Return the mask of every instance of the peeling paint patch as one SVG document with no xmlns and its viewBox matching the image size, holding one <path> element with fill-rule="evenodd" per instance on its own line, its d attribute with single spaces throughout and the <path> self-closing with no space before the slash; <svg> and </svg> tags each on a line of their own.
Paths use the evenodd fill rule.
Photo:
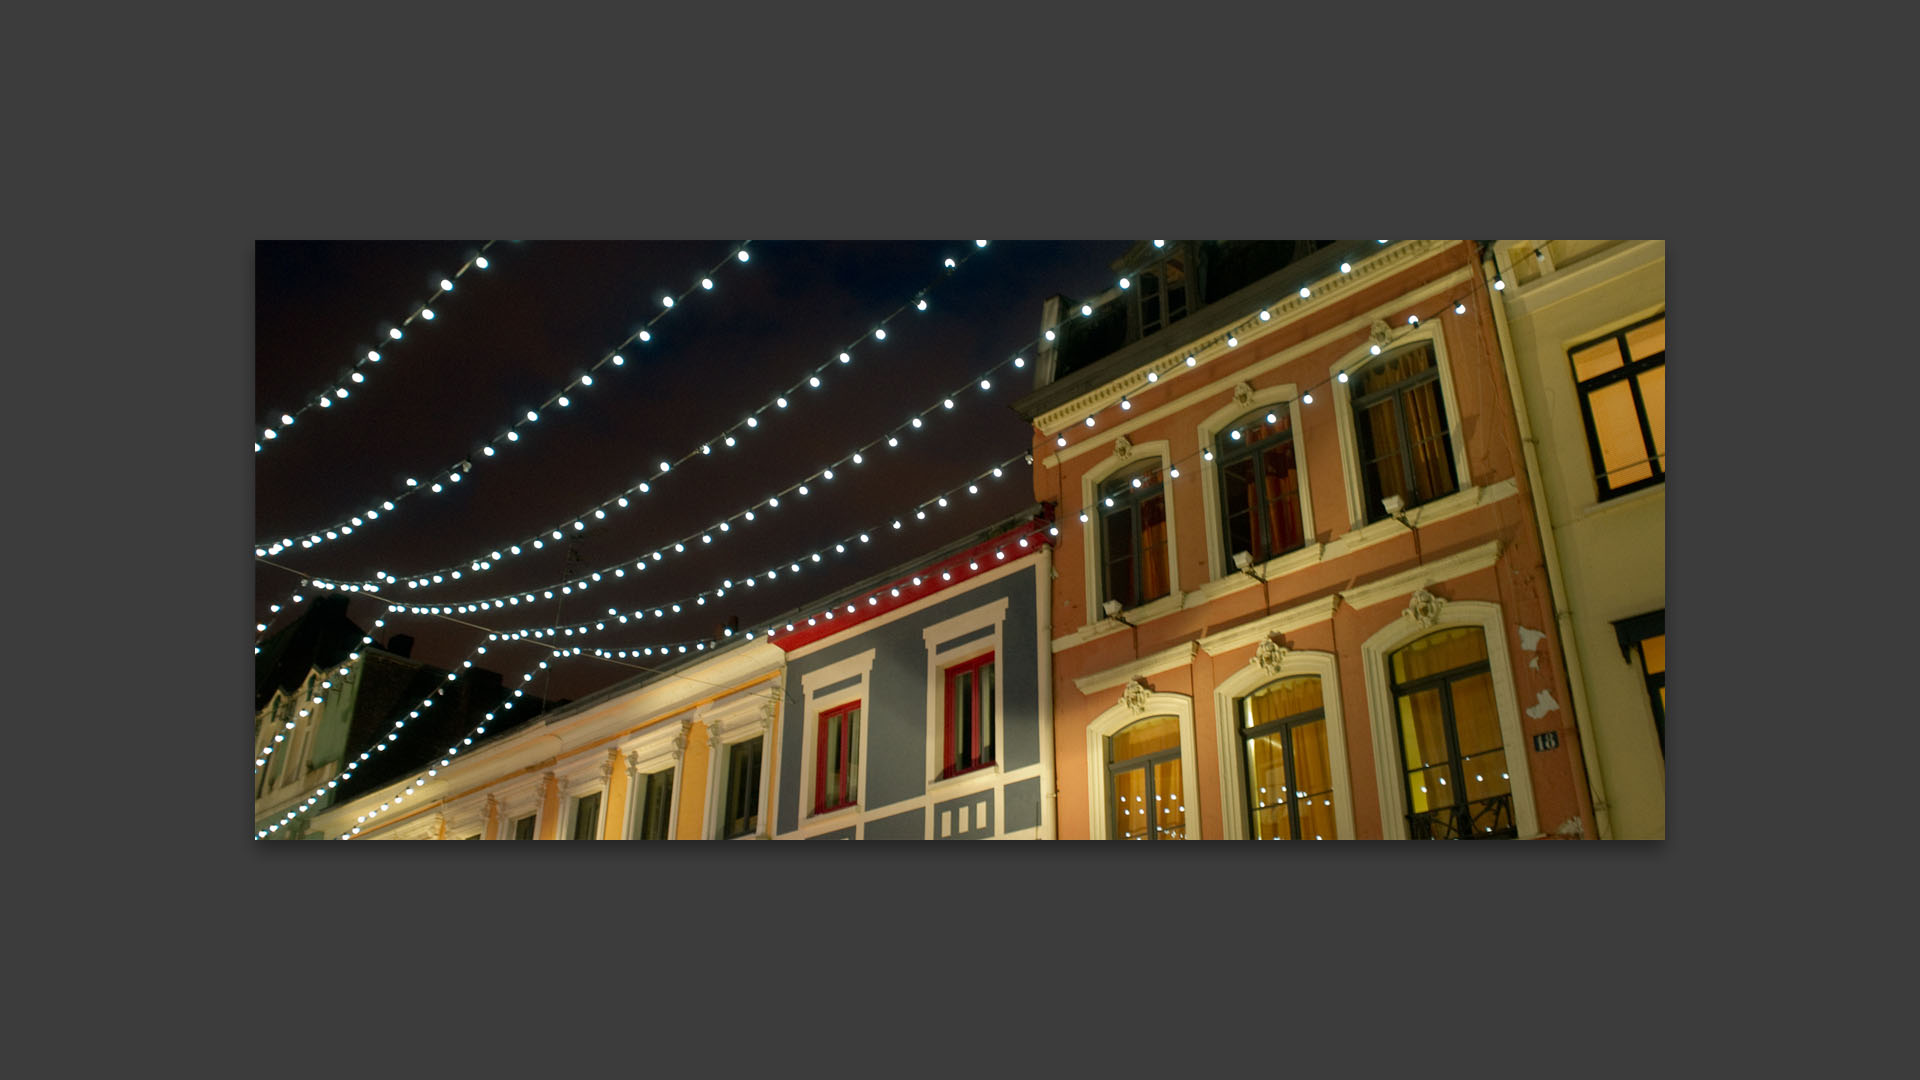
<svg viewBox="0 0 1920 1080">
<path fill-rule="evenodd" d="M 1550 712 L 1557 711 L 1560 707 L 1553 697 L 1545 690 L 1539 690 L 1537 694 L 1536 703 L 1525 710 L 1527 716 L 1531 719 L 1538 720 Z"/>
<path fill-rule="evenodd" d="M 1531 629 L 1524 626 L 1518 626 L 1517 629 L 1523 650 L 1531 652 L 1536 650 L 1545 636 L 1544 632 Z"/>
</svg>

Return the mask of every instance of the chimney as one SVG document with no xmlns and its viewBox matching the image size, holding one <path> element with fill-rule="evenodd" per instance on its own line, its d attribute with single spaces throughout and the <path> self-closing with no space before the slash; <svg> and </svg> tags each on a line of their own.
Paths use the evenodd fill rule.
<svg viewBox="0 0 1920 1080">
<path fill-rule="evenodd" d="M 386 651 L 403 658 L 408 658 L 415 639 L 410 635 L 397 633 L 390 636 L 385 646 Z"/>
</svg>

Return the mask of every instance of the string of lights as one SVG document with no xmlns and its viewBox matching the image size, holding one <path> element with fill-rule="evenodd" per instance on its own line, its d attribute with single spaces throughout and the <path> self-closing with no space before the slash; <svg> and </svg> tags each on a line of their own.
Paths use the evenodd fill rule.
<svg viewBox="0 0 1920 1080">
<path fill-rule="evenodd" d="M 618 625 L 653 617 L 656 621 L 723 597 L 731 590 L 756 587 L 763 581 L 777 581 L 782 574 L 793 575 L 857 547 L 872 543 L 875 536 L 905 529 L 907 521 L 925 521 L 964 497 L 978 496 L 982 483 L 1003 478 L 1014 464 L 1031 462 L 1024 450 L 911 506 L 907 511 L 853 532 L 812 551 L 752 573 L 726 578 L 708 590 L 641 608 L 623 614 L 609 607 L 606 618 L 597 617 L 578 624 L 501 631 L 498 640 L 584 635 L 591 630 L 607 630 L 608 619 Z M 431 615 L 469 614 L 503 609 L 587 591 L 595 585 L 626 578 L 628 563 L 624 562 L 590 571 L 574 582 L 533 592 L 440 605 L 415 605 L 374 597 L 402 612 Z M 655 551 L 631 563 L 636 572 L 665 558 L 665 551 Z M 315 578 L 305 582 L 318 589 L 341 588 L 337 583 Z"/>
<path fill-rule="evenodd" d="M 301 548 L 311 548 L 343 537 L 395 510 L 400 502 L 420 493 L 439 494 L 452 489 L 481 461 L 495 456 L 498 449 L 521 441 L 522 434 L 554 408 L 566 409 L 572 405 L 572 396 L 595 385 L 594 375 L 607 366 L 622 367 L 627 361 L 620 351 L 637 341 L 643 343 L 653 340 L 653 328 L 678 303 L 695 293 L 714 289 L 714 275 L 733 262 L 748 263 L 750 256 L 744 241 L 679 294 L 661 293 L 662 308 L 633 333 L 551 394 L 536 408 L 529 409 L 483 443 L 478 455 L 468 455 L 421 480 L 414 476 L 405 478 L 403 490 L 367 509 L 326 526 L 309 530 L 309 535 L 297 542 Z M 276 554 L 293 546 L 291 537 L 254 545 L 257 553 Z M 335 391 L 336 397 L 346 397 L 343 387 Z"/>
<path fill-rule="evenodd" d="M 377 349 L 370 349 L 354 360 L 346 377 L 322 388 L 318 394 L 310 394 L 301 405 L 278 414 L 279 424 L 268 423 L 255 445 L 255 453 L 262 453 L 265 446 L 278 443 L 299 418 L 311 409 L 330 409 L 336 401 L 346 401 L 350 396 L 350 388 L 364 384 L 369 371 L 387 357 Z M 441 278 L 437 290 L 396 325 L 387 326 L 383 332 L 388 349 L 403 340 L 405 331 L 416 322 L 433 322 L 437 315 L 433 306 L 454 291 L 456 283 L 470 270 L 486 270 L 491 265 L 485 253 L 497 242 L 490 240 L 480 245 L 470 258 L 448 276 Z"/>
<path fill-rule="evenodd" d="M 743 418 L 675 458 L 661 458 L 643 479 L 569 515 L 565 521 L 552 523 L 513 543 L 498 546 L 486 557 L 477 556 L 441 568 L 405 575 L 419 581 L 422 588 L 436 577 L 446 578 L 483 571 L 524 552 L 542 549 L 548 538 L 563 539 L 566 529 L 584 530 L 588 517 L 598 521 L 631 507 L 633 500 L 650 493 L 665 475 L 694 459 L 712 455 L 716 447 L 724 450 L 738 446 L 769 412 L 781 412 L 804 397 L 802 390 L 819 391 L 825 384 L 823 375 L 834 367 L 852 364 L 855 350 L 867 339 L 886 340 L 887 328 L 907 310 L 928 311 L 927 296 L 940 278 L 957 270 L 972 257 L 945 258 L 941 275 L 828 359 L 813 367 Z M 264 545 L 256 544 L 255 556 L 275 554 L 293 545 L 293 540 L 284 539 Z M 326 535 L 316 532 L 298 543 L 304 548 L 350 533 L 336 528 Z M 377 571 L 374 581 L 360 583 L 367 586 L 382 581 L 397 582 L 400 578 Z M 604 361 L 620 367 L 626 361 L 616 350 Z M 920 427 L 924 411 L 903 426 Z M 357 518 L 346 521 L 347 529 L 363 523 Z M 458 474 L 450 474 L 450 482 L 458 482 Z M 976 251 L 988 242 L 976 241 Z M 434 487 L 428 490 L 437 494 L 442 488 Z"/>
<path fill-rule="evenodd" d="M 743 445 L 747 431 L 757 428 L 759 416 L 789 408 L 789 393 L 798 399 L 802 387 L 820 389 L 820 374 L 836 364 L 830 359 L 744 419 L 674 462 L 661 460 L 650 477 L 515 542 L 446 566 L 401 576 L 378 570 L 373 579 L 354 583 L 367 590 L 404 583 L 411 589 L 421 589 L 492 570 L 510 558 L 543 549 L 547 542 L 562 540 L 631 507 L 635 498 L 649 493 L 661 477 L 688 460 Z M 989 393 L 1000 386 L 1004 368 L 1023 369 L 1040 339 L 1036 337 L 1007 352 L 1006 357 L 971 376 L 896 426 L 763 500 L 660 546 L 682 551 L 691 543 L 711 544 L 715 534 L 725 534 L 780 506 L 780 500 L 796 494 L 806 496 L 811 485 L 832 480 L 838 472 L 861 465 L 883 441 L 889 449 L 898 447 L 902 438 L 922 429 L 928 417 L 952 410 L 971 392 Z M 1122 290 L 1127 288 L 1135 268 L 1118 278 Z M 851 351 L 840 351 L 837 363 L 851 363 Z M 1089 314 L 1100 310 L 1090 302 L 1081 306 Z M 915 305 L 925 309 L 924 290 Z M 270 548 L 255 555 L 277 553 Z M 1101 303 L 1120 302 L 1116 296 Z"/>
</svg>

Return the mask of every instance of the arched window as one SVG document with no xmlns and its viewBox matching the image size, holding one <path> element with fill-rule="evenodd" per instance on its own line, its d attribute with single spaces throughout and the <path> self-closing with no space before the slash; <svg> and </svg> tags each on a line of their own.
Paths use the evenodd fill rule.
<svg viewBox="0 0 1920 1080">
<path fill-rule="evenodd" d="M 1135 721 L 1108 738 L 1109 794 L 1113 825 L 1111 837 L 1124 840 L 1185 839 L 1188 831 L 1181 754 L 1180 719 L 1166 714 Z"/>
<path fill-rule="evenodd" d="M 1453 452 L 1432 344 L 1424 342 L 1381 357 L 1351 375 L 1356 445 L 1363 485 L 1365 521 L 1372 522 L 1387 517 L 1381 500 L 1397 494 L 1409 509 L 1459 490 Z"/>
<path fill-rule="evenodd" d="M 1320 679 L 1314 675 L 1279 679 L 1236 702 L 1247 787 L 1248 837 L 1254 839 L 1337 839 L 1327 722 Z"/>
<path fill-rule="evenodd" d="M 1484 631 L 1477 627 L 1454 627 L 1429 634 L 1390 654 L 1389 673 L 1400 738 L 1409 837 L 1415 839 L 1511 838 L 1517 836 L 1511 784 Z"/>
<path fill-rule="evenodd" d="M 1097 493 L 1102 561 L 1103 600 L 1118 601 L 1122 609 L 1130 609 L 1167 595 L 1170 590 L 1166 496 L 1160 463 L 1156 462 L 1103 482 Z"/>
<path fill-rule="evenodd" d="M 1256 565 L 1305 545 L 1300 486 L 1290 410 L 1284 403 L 1249 414 L 1234 423 L 1215 439 L 1221 490 L 1222 536 L 1225 547 L 1223 567 L 1232 567 L 1234 554 L 1247 551 Z"/>
</svg>

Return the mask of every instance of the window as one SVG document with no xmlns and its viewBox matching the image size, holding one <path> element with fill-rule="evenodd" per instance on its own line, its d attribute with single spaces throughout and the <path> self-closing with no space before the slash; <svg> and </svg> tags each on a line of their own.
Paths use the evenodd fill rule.
<svg viewBox="0 0 1920 1080">
<path fill-rule="evenodd" d="M 1333 783 L 1329 754 L 1327 722 L 1319 677 L 1305 676 L 1277 680 L 1238 702 L 1247 777 L 1248 836 L 1253 839 L 1333 839 L 1339 835 L 1335 822 Z"/>
<path fill-rule="evenodd" d="M 1432 345 L 1424 341 L 1408 349 L 1383 356 L 1351 376 L 1357 450 L 1363 488 L 1365 520 L 1370 523 L 1388 517 L 1381 500 L 1398 494 L 1409 508 L 1434 500 L 1458 490 L 1453 453 Z"/>
<path fill-rule="evenodd" d="M 990 652 L 947 668 L 943 731 L 944 763 L 940 778 L 946 778 L 994 763 L 995 655 Z"/>
<path fill-rule="evenodd" d="M 1664 354 L 1664 313 L 1569 351 L 1587 434 L 1599 500 L 1664 483 L 1664 425 L 1665 403 Z"/>
<path fill-rule="evenodd" d="M 732 744 L 728 749 L 722 836 L 727 839 L 754 834 L 759 824 L 759 791 L 763 736 Z"/>
<path fill-rule="evenodd" d="M 1409 832 L 1412 839 L 1511 838 L 1517 836 L 1510 781 L 1484 633 L 1478 627 L 1455 627 L 1427 635 L 1394 652 L 1389 659 L 1391 685 L 1400 735 Z"/>
<path fill-rule="evenodd" d="M 1103 600 L 1118 601 L 1122 609 L 1131 609 L 1166 595 L 1170 590 L 1167 535 L 1167 508 L 1160 464 L 1155 463 L 1103 483 L 1097 492 L 1103 569 Z"/>
<path fill-rule="evenodd" d="M 1186 830 L 1186 809 L 1182 795 L 1181 729 L 1178 716 L 1167 715 L 1138 720 L 1108 737 L 1109 785 L 1114 838 L 1127 840 L 1184 839 Z"/>
<path fill-rule="evenodd" d="M 515 820 L 512 824 L 512 840 L 534 840 L 535 815 L 530 814 Z"/>
<path fill-rule="evenodd" d="M 632 838 L 642 840 L 667 840 L 672 807 L 671 803 L 674 771 L 670 768 L 646 774 L 640 778 L 636 793 L 636 815 Z"/>
<path fill-rule="evenodd" d="M 575 800 L 575 810 L 570 839 L 587 840 L 596 838 L 599 812 L 602 797 L 601 792 L 596 791 Z"/>
<path fill-rule="evenodd" d="M 1175 255 L 1138 274 L 1132 290 L 1135 298 L 1134 305 L 1140 337 L 1145 337 L 1186 316 L 1189 309 L 1188 297 L 1189 291 L 1185 260 Z"/>
<path fill-rule="evenodd" d="M 1660 748 L 1664 755 L 1665 673 L 1665 649 L 1664 610 L 1619 621 L 1614 624 L 1624 658 L 1631 662 L 1631 653 L 1637 647 L 1641 657 L 1641 664 Z"/>
<path fill-rule="evenodd" d="M 1305 545 L 1305 537 L 1301 503 L 1300 480 L 1293 441 L 1291 410 L 1283 404 L 1247 415 L 1215 439 L 1221 485 L 1222 534 L 1225 547 L 1223 567 L 1232 567 L 1234 554 L 1247 551 L 1256 565 Z"/>
<path fill-rule="evenodd" d="M 816 730 L 815 813 L 823 813 L 854 805 L 858 799 L 860 701 L 854 701 L 820 713 Z"/>
</svg>

